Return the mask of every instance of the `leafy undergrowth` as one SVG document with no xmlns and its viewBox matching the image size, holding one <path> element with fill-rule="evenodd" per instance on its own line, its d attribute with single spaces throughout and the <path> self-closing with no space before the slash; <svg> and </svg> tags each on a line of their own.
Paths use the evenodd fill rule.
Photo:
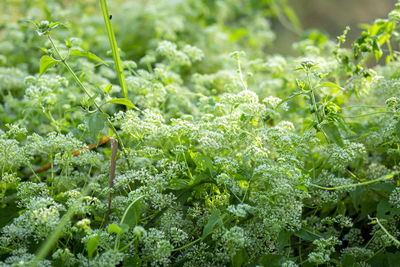
<svg viewBox="0 0 400 267">
<path fill-rule="evenodd" d="M 0 266 L 363 266 L 397 266 L 400 259 L 400 168 L 400 78 L 396 28 L 400 18 L 400 4 L 385 18 L 365 26 L 365 30 L 349 49 L 343 47 L 348 29 L 334 42 L 317 30 L 303 32 L 286 1 L 115 1 L 110 15 L 103 0 L 96 5 L 90 2 L 32 1 L 18 8 L 7 1 L 3 7 L 27 18 L 16 21 L 7 11 L 1 16 L 0 71 Z M 275 37 L 268 24 L 271 17 L 278 17 L 288 28 L 303 35 L 293 46 L 300 57 L 265 54 Z"/>
</svg>

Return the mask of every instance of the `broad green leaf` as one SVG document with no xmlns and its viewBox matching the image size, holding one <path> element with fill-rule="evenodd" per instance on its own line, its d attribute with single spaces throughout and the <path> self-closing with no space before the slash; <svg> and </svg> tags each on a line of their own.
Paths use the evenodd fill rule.
<svg viewBox="0 0 400 267">
<path fill-rule="evenodd" d="M 99 62 L 107 66 L 109 65 L 106 63 L 94 54 L 90 52 L 86 51 L 84 51 L 77 49 L 72 49 L 70 52 L 70 56 L 76 56 L 85 57 L 92 60 Z"/>
<path fill-rule="evenodd" d="M 234 258 L 233 256 L 232 265 L 234 267 L 239 267 L 247 265 L 244 263 L 248 263 L 249 257 L 247 252 L 245 251 L 247 250 L 243 248 L 236 252 Z"/>
<path fill-rule="evenodd" d="M 106 102 L 108 103 L 112 103 L 124 105 L 131 108 L 137 109 L 137 108 L 129 99 L 123 98 L 114 98 Z"/>
<path fill-rule="evenodd" d="M 92 259 L 94 253 L 97 249 L 99 244 L 99 240 L 101 238 L 98 236 L 93 236 L 88 242 L 87 246 L 87 250 L 89 259 Z"/>
<path fill-rule="evenodd" d="M 332 141 L 342 147 L 344 145 L 343 142 L 343 141 L 337 126 L 332 122 L 331 122 L 321 125 L 321 127 L 324 133 L 327 135 L 328 139 Z"/>
<path fill-rule="evenodd" d="M 223 223 L 223 221 L 222 221 L 225 215 L 221 215 L 220 211 L 219 210 L 215 210 L 211 215 L 208 220 L 207 224 L 204 226 L 203 233 L 201 237 L 202 239 L 206 238 L 209 234 L 211 234 L 217 225 L 218 224 L 222 225 Z"/>
<path fill-rule="evenodd" d="M 122 229 L 122 233 L 124 233 L 128 232 L 130 227 L 128 226 L 130 225 L 124 224 L 119 224 L 118 226 Z"/>
<path fill-rule="evenodd" d="M 284 255 L 274 254 L 263 254 L 265 255 L 261 256 L 258 262 L 258 264 L 260 264 L 263 266 L 275 267 L 279 267 L 283 265 L 283 264 L 287 259 Z"/>
<path fill-rule="evenodd" d="M 387 219 L 392 218 L 395 216 L 400 214 L 400 208 L 398 208 L 395 206 L 389 203 L 387 199 L 380 201 L 377 207 L 377 216 L 378 218 Z"/>
<path fill-rule="evenodd" d="M 40 70 L 39 77 L 43 75 L 48 69 L 54 66 L 58 63 L 58 61 L 54 59 L 47 55 L 43 56 L 42 57 L 40 60 Z"/>
<path fill-rule="evenodd" d="M 89 113 L 85 115 L 85 118 L 87 129 L 92 139 L 92 140 L 96 140 L 99 135 L 101 130 L 104 128 L 106 121 L 106 115 L 103 114 L 99 112 L 95 112 L 93 113 Z"/>
<path fill-rule="evenodd" d="M 107 229 L 107 232 L 111 234 L 111 233 L 122 234 L 124 232 L 122 228 L 119 225 L 115 224 L 110 224 Z"/>
<path fill-rule="evenodd" d="M 207 170 L 211 172 L 213 167 L 212 161 L 210 157 L 191 151 L 190 150 L 190 155 L 193 160 L 198 168 L 205 171 Z"/>
<path fill-rule="evenodd" d="M 127 208 L 125 211 L 121 220 L 121 224 L 124 224 L 129 226 L 130 227 L 137 225 L 138 221 L 139 221 L 142 207 L 141 204 L 140 199 L 143 197 L 141 196 L 137 198 L 127 207 Z"/>
</svg>

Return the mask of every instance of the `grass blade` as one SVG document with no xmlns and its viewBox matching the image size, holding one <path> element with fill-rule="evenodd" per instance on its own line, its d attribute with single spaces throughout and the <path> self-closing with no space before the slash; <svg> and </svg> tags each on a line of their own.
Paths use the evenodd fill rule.
<svg viewBox="0 0 400 267">
<path fill-rule="evenodd" d="M 108 11 L 106 0 L 100 0 L 103 15 L 110 44 L 117 74 L 124 97 L 128 99 L 128 95 L 126 83 L 124 76 L 123 71 L 122 65 L 120 57 L 116 40 L 115 36 Z"/>
</svg>

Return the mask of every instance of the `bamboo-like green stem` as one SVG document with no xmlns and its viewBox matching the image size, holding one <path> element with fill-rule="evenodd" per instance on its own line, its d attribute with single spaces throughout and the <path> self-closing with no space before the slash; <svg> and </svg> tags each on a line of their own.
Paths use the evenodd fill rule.
<svg viewBox="0 0 400 267">
<path fill-rule="evenodd" d="M 103 16 L 106 27 L 108 37 L 113 56 L 115 67 L 120 84 L 123 94 L 126 99 L 130 99 L 128 97 L 128 93 L 126 83 L 123 72 L 123 69 L 121 61 L 117 44 L 111 21 L 108 10 L 106 0 L 100 0 Z M 128 105 L 127 108 L 129 109 Z"/>
</svg>

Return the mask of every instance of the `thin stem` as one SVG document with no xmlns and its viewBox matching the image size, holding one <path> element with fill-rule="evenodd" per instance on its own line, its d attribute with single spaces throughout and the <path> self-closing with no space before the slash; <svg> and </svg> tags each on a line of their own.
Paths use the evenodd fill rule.
<svg viewBox="0 0 400 267">
<path fill-rule="evenodd" d="M 111 155 L 110 174 L 110 182 L 109 187 L 111 191 L 114 185 L 115 172 L 116 168 L 116 164 L 118 148 L 118 140 L 116 139 L 111 139 Z M 108 203 L 108 208 L 106 217 L 103 223 L 103 229 L 104 229 L 108 222 L 110 213 L 111 213 L 112 193 L 110 191 Z"/>
<path fill-rule="evenodd" d="M 90 189 L 91 188 L 87 185 L 82 191 L 81 196 L 68 210 L 67 212 L 61 219 L 55 230 L 52 233 L 47 239 L 46 241 L 39 250 L 39 251 L 34 259 L 32 263 L 32 266 L 36 267 L 41 260 L 44 259 L 57 241 L 60 236 L 68 223 L 73 216 L 75 212 L 74 205 L 78 205 L 83 201 L 85 196 L 89 193 Z"/>
<path fill-rule="evenodd" d="M 129 248 L 137 239 L 137 236 L 135 236 L 134 239 L 125 246 L 120 249 L 119 248 L 119 252 L 122 252 Z"/>
<path fill-rule="evenodd" d="M 377 221 L 376 222 L 380 227 L 386 234 L 396 245 L 398 248 L 400 245 L 400 241 L 397 240 L 394 236 L 389 233 L 387 229 L 383 226 L 377 217 L 373 217 L 375 218 L 369 218 L 373 221 Z"/>
<path fill-rule="evenodd" d="M 310 78 L 308 71 L 306 75 L 307 77 L 307 81 L 308 85 L 310 88 L 311 92 L 311 96 L 313 104 L 317 119 L 318 125 L 321 122 L 318 109 L 317 108 L 315 96 L 314 92 L 314 88 L 312 88 Z"/>
<path fill-rule="evenodd" d="M 377 179 L 359 183 L 353 184 L 344 185 L 335 187 L 325 187 L 310 183 L 309 185 L 316 188 L 320 189 L 329 190 L 337 190 L 342 189 L 355 187 L 359 186 L 372 184 L 381 181 L 388 180 L 392 179 L 395 174 L 398 174 L 396 173 L 392 173 Z"/>
<path fill-rule="evenodd" d="M 72 69 L 67 62 L 65 58 L 62 57 L 57 47 L 52 39 L 50 35 L 48 35 L 48 38 L 52 45 L 57 55 L 60 59 L 61 61 L 69 72 L 71 74 L 75 81 L 79 86 L 85 93 L 89 98 L 93 98 L 89 92 L 85 86 L 80 80 Z M 106 119 L 107 123 L 115 135 L 121 145 L 124 154 L 128 163 L 128 167 L 130 165 L 128 160 L 126 148 L 125 147 L 120 136 L 110 120 L 107 115 Z M 96 102 L 97 101 L 93 101 L 94 104 L 97 109 L 102 113 L 108 115 Z"/>
<path fill-rule="evenodd" d="M 197 243 L 202 240 L 204 239 L 202 238 L 198 238 L 200 239 L 197 239 L 183 246 L 172 250 L 171 252 L 175 252 L 186 248 L 191 246 Z"/>
<path fill-rule="evenodd" d="M 238 68 L 239 76 L 244 88 L 247 91 L 248 90 L 247 85 L 244 79 L 243 78 L 242 72 L 241 68 L 240 59 L 238 56 L 237 62 L 238 64 Z"/>
</svg>

